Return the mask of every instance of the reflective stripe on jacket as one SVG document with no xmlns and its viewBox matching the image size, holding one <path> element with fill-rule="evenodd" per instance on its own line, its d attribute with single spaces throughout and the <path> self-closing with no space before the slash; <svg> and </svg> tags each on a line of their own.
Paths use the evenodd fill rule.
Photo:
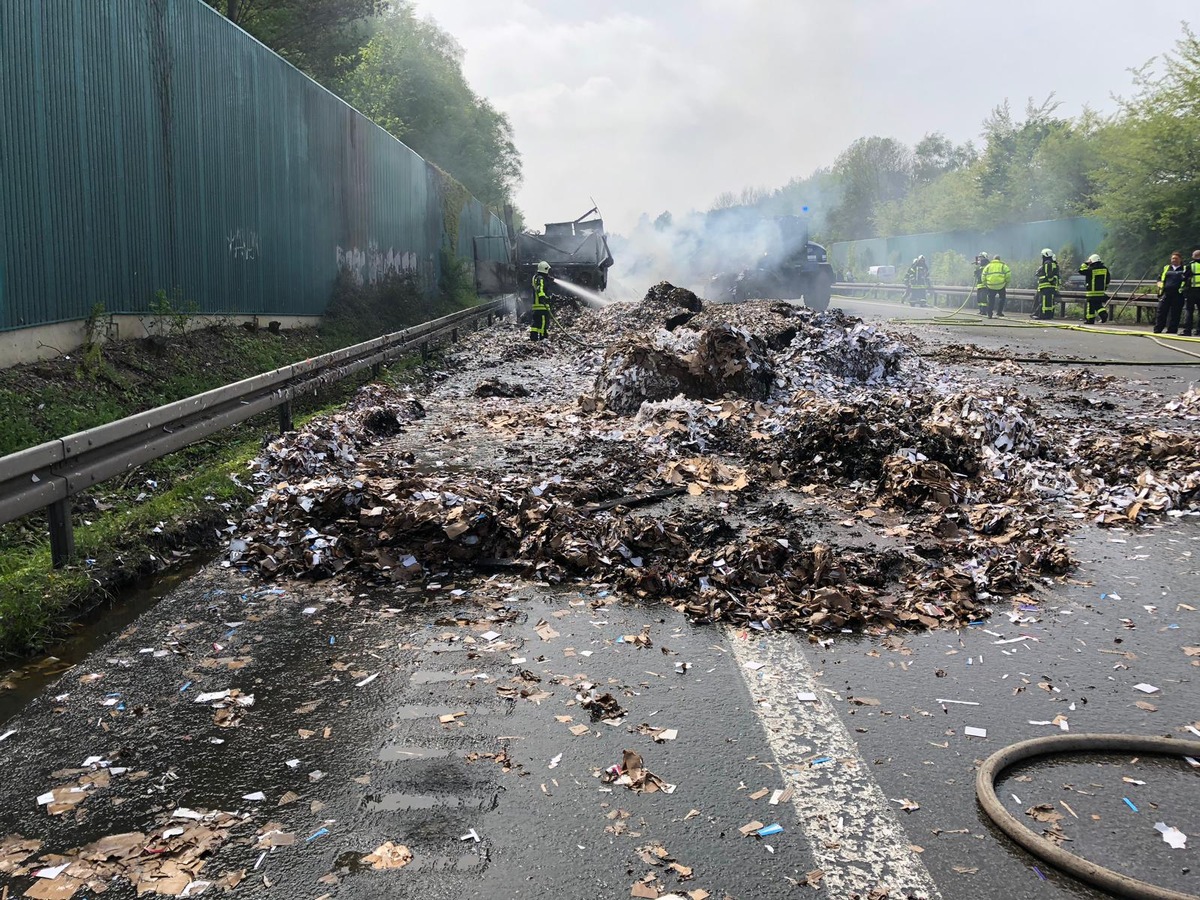
<svg viewBox="0 0 1200 900">
<path fill-rule="evenodd" d="M 537 273 L 533 276 L 532 283 L 534 294 L 534 308 L 548 308 L 548 297 L 545 288 L 545 276 L 541 273 Z"/>
<path fill-rule="evenodd" d="M 1173 267 L 1169 264 L 1162 269 L 1157 286 L 1159 293 L 1166 291 L 1177 292 L 1185 288 L 1189 279 L 1188 267 L 1184 265 Z"/>
<path fill-rule="evenodd" d="M 1105 296 L 1110 278 L 1109 270 L 1102 263 L 1090 264 L 1085 264 L 1078 270 L 1088 279 L 1085 291 L 1087 297 Z"/>
<path fill-rule="evenodd" d="M 1190 281 L 1190 287 L 1194 290 L 1200 290 L 1200 260 L 1192 260 L 1184 264 L 1185 268 L 1190 277 L 1184 282 Z"/>
<path fill-rule="evenodd" d="M 1058 263 L 1053 260 L 1046 260 L 1040 267 L 1037 274 L 1037 286 L 1039 290 L 1050 289 L 1058 289 L 1060 285 L 1060 271 Z"/>
<path fill-rule="evenodd" d="M 982 275 L 985 286 L 991 290 L 998 290 L 1006 288 L 1011 283 L 1011 268 L 1000 259 L 994 259 L 984 267 Z"/>
</svg>

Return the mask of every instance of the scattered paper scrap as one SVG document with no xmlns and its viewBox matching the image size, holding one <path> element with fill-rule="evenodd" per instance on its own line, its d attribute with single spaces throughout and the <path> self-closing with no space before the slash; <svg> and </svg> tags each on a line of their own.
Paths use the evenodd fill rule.
<svg viewBox="0 0 1200 900">
<path fill-rule="evenodd" d="M 414 856 L 411 850 L 406 845 L 398 845 L 389 841 L 376 848 L 372 853 L 362 857 L 362 863 L 371 865 L 375 870 L 404 868 L 413 860 Z"/>
<path fill-rule="evenodd" d="M 1155 829 L 1161 833 L 1163 841 L 1174 849 L 1186 849 L 1187 835 L 1174 826 L 1168 826 L 1162 822 L 1155 823 Z"/>
</svg>

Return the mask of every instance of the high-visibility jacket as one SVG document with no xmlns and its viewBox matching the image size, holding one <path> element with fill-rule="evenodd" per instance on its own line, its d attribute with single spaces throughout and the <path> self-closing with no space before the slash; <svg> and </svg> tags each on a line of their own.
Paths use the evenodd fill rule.
<svg viewBox="0 0 1200 900">
<path fill-rule="evenodd" d="M 1168 263 L 1163 269 L 1157 283 L 1157 287 L 1159 294 L 1166 292 L 1176 293 L 1186 289 L 1190 274 L 1186 265 L 1172 266 Z"/>
<path fill-rule="evenodd" d="M 1185 283 L 1185 287 L 1189 287 L 1194 291 L 1200 291 L 1200 260 L 1194 259 L 1184 264 L 1189 276 Z"/>
<path fill-rule="evenodd" d="M 1009 266 L 998 258 L 992 260 L 983 268 L 982 276 L 985 287 L 991 290 L 1000 290 L 1005 288 L 1011 283 L 1011 270 Z"/>
<path fill-rule="evenodd" d="M 977 263 L 974 270 L 974 275 L 976 287 L 978 290 L 982 290 L 985 286 L 983 280 L 983 274 L 984 266 Z"/>
<path fill-rule="evenodd" d="M 1110 281 L 1110 272 L 1102 262 L 1097 263 L 1086 263 L 1080 267 L 1080 273 L 1084 275 L 1086 279 L 1085 293 L 1088 298 L 1106 296 L 1106 291 Z"/>
<path fill-rule="evenodd" d="M 1044 260 L 1037 273 L 1037 286 L 1038 290 L 1045 290 L 1049 289 L 1058 290 L 1060 283 L 1060 269 L 1058 263 L 1052 259 Z"/>
<path fill-rule="evenodd" d="M 533 308 L 538 309 L 545 308 L 549 308 L 548 296 L 545 288 L 546 282 L 544 273 L 535 273 L 532 279 L 532 283 L 534 294 Z"/>
</svg>

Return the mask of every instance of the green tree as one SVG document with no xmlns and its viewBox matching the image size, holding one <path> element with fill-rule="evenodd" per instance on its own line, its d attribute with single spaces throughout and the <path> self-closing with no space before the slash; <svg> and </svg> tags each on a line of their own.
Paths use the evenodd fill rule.
<svg viewBox="0 0 1200 900">
<path fill-rule="evenodd" d="M 836 160 L 833 169 L 841 185 L 842 200 L 830 214 L 830 231 L 839 240 L 850 240 L 878 236 L 876 217 L 881 205 L 900 199 L 907 194 L 913 179 L 913 161 L 911 152 L 904 144 L 892 138 L 874 136 L 855 140 Z"/>
<path fill-rule="evenodd" d="M 358 53 L 370 37 L 369 20 L 385 15 L 394 8 L 393 0 L 204 0 L 212 7 L 325 86 L 334 89 L 338 80 L 355 66 Z"/>
<path fill-rule="evenodd" d="M 462 71 L 463 50 L 454 39 L 431 21 L 419 19 L 409 5 L 397 3 L 388 15 L 373 20 L 374 33 L 359 53 L 359 63 L 341 82 L 345 99 L 420 155 L 447 171 L 487 206 L 498 209 L 510 200 L 521 175 L 521 164 L 508 118 L 472 91 Z"/>
<path fill-rule="evenodd" d="M 1200 244 L 1200 41 L 1185 22 L 1173 53 L 1167 53 L 1156 68 L 1154 59 L 1134 73 L 1135 93 L 1129 99 L 1121 99 L 1118 117 L 1101 135 L 1101 164 L 1093 171 L 1098 190 L 1097 211 L 1107 227 L 1106 261 L 1127 271 L 1140 271 L 1161 260 L 1174 248 L 1190 249 Z"/>
</svg>

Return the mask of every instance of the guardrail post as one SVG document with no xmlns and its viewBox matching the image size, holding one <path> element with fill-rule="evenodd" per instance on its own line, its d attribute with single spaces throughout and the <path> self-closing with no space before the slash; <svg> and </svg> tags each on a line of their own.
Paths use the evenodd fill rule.
<svg viewBox="0 0 1200 900">
<path fill-rule="evenodd" d="M 371 371 L 372 375 L 372 380 L 377 380 L 381 377 L 382 371 L 382 364 L 376 363 L 372 365 Z"/>
<path fill-rule="evenodd" d="M 67 499 L 56 501 L 47 507 L 53 568 L 63 568 L 74 555 L 75 550 L 71 512 L 71 502 Z"/>
<path fill-rule="evenodd" d="M 295 431 L 292 416 L 292 410 L 290 400 L 282 402 L 278 407 L 279 421 L 280 434 Z"/>
<path fill-rule="evenodd" d="M 451 331 L 451 343 L 455 345 L 458 341 L 458 329 L 454 327 Z"/>
<path fill-rule="evenodd" d="M 429 362 L 429 345 L 427 341 L 423 341 L 420 346 L 422 362 L 424 364 Z"/>
</svg>

